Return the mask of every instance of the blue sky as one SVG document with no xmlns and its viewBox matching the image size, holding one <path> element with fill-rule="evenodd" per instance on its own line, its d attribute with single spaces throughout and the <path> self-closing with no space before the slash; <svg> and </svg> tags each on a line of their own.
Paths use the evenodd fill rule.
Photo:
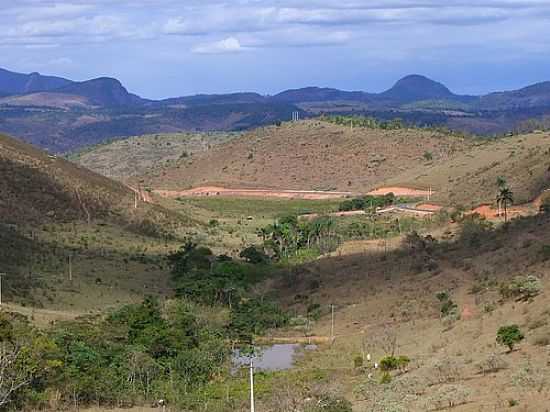
<svg viewBox="0 0 550 412">
<path fill-rule="evenodd" d="M 37 71 L 82 80 L 103 75 L 117 77 L 132 91 L 149 98 L 245 90 L 273 93 L 289 88 L 317 85 L 352 90 L 380 91 L 389 88 L 398 78 L 411 73 L 423 74 L 443 82 L 456 92 L 474 94 L 520 87 L 537 81 L 550 80 L 550 1 L 521 0 L 227 0 L 1 0 L 0 21 L 2 29 L 0 40 L 0 67 L 23 72 Z"/>
</svg>

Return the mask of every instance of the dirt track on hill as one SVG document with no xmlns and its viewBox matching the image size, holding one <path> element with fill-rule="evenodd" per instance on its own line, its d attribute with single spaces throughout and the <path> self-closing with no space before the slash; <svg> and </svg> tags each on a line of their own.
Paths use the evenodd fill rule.
<svg viewBox="0 0 550 412">
<path fill-rule="evenodd" d="M 210 186 L 202 186 L 183 191 L 171 190 L 154 190 L 153 193 L 167 198 L 190 197 L 218 196 L 231 197 L 251 197 L 274 198 L 293 199 L 322 200 L 343 198 L 357 196 L 362 194 L 351 192 L 329 191 L 288 190 L 260 189 L 238 189 Z M 434 193 L 433 191 L 414 189 L 402 187 L 383 187 L 374 190 L 367 193 L 367 195 L 382 196 L 391 193 L 399 197 L 428 197 Z"/>
</svg>

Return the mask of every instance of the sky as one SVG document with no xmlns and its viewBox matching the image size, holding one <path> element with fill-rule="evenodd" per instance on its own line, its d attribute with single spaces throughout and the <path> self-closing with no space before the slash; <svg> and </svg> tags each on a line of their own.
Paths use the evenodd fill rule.
<svg viewBox="0 0 550 412">
<path fill-rule="evenodd" d="M 105 76 L 116 77 L 131 91 L 148 98 L 160 98 L 202 93 L 221 93 L 237 91 L 255 91 L 265 94 L 273 94 L 285 89 L 312 86 L 379 92 L 388 88 L 406 74 L 422 74 L 444 83 L 456 93 L 479 94 L 497 90 L 507 90 L 550 79 L 550 0 L 221 0 L 0 0 L 0 67 L 15 71 L 60 75 L 76 80 Z"/>
</svg>

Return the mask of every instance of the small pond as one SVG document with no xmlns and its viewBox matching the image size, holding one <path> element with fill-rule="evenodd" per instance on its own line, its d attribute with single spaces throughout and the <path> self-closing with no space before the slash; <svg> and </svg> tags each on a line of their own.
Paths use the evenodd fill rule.
<svg viewBox="0 0 550 412">
<path fill-rule="evenodd" d="M 256 353 L 253 359 L 255 368 L 258 370 L 269 371 L 277 371 L 289 369 L 293 367 L 296 357 L 304 350 L 316 350 L 315 344 L 306 346 L 298 344 L 275 344 L 271 346 L 256 347 Z M 242 367 L 248 366 L 250 362 L 250 357 L 242 354 L 239 349 L 235 349 L 232 356 L 232 360 L 235 370 Z"/>
</svg>

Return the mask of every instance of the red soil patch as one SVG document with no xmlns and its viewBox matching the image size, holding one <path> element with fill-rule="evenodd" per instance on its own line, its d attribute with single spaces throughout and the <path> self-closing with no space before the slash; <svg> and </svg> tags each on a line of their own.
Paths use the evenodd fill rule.
<svg viewBox="0 0 550 412">
<path fill-rule="evenodd" d="M 474 314 L 473 310 L 471 309 L 469 305 L 465 305 L 462 311 L 461 315 L 461 319 L 464 320 L 469 320 L 473 318 Z"/>
<path fill-rule="evenodd" d="M 401 187 L 382 187 L 369 192 L 368 195 L 377 196 L 383 196 L 392 193 L 396 196 L 405 197 L 428 197 L 434 194 L 435 192 L 428 190 L 413 189 L 409 188 Z"/>
<path fill-rule="evenodd" d="M 491 219 L 504 218 L 504 211 L 502 208 L 500 215 L 498 214 L 498 210 L 489 205 L 481 205 L 476 208 L 467 214 L 478 214 L 483 217 L 487 219 Z M 515 217 L 529 214 L 532 208 L 532 204 L 526 204 L 526 205 L 510 208 L 506 211 L 509 219 Z"/>
<path fill-rule="evenodd" d="M 249 197 L 272 198 L 293 199 L 322 200 L 344 198 L 354 195 L 350 192 L 337 192 L 287 190 L 253 189 L 230 189 L 219 187 L 208 186 L 204 187 L 199 187 L 188 190 L 180 191 L 156 190 L 153 192 L 163 197 L 173 198 L 184 197 L 223 196 L 226 197 Z"/>
</svg>

